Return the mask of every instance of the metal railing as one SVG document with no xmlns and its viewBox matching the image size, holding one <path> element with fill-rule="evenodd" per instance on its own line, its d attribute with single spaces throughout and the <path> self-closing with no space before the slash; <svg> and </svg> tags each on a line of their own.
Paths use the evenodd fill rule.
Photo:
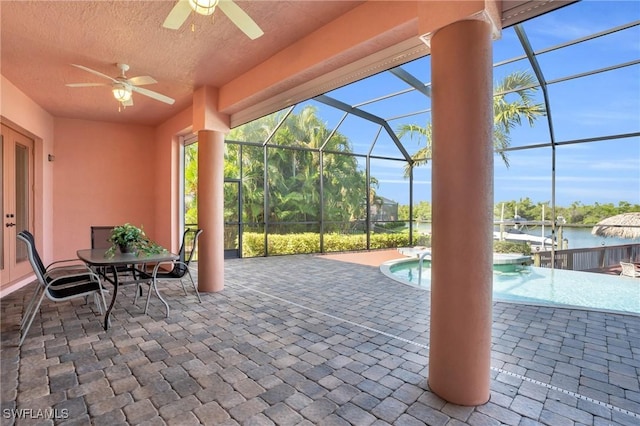
<svg viewBox="0 0 640 426">
<path fill-rule="evenodd" d="M 551 251 L 539 252 L 533 253 L 534 265 L 543 267 L 581 271 L 597 270 L 617 266 L 622 261 L 640 262 L 640 244 L 627 244 L 621 245 L 571 249 L 555 251 L 555 265 L 552 267 L 552 255 Z"/>
</svg>

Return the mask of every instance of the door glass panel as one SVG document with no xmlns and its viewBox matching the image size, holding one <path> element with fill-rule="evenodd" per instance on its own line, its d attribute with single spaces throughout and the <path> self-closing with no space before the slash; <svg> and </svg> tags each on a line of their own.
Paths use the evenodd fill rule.
<svg viewBox="0 0 640 426">
<path fill-rule="evenodd" d="M 16 184 L 15 201 L 15 222 L 17 231 L 28 230 L 29 218 L 29 152 L 28 148 L 22 145 L 16 144 L 15 159 L 15 180 Z M 21 243 L 16 245 L 16 262 L 23 261 L 27 259 L 26 245 Z"/>
<path fill-rule="evenodd" d="M 224 187 L 224 217 L 225 223 L 239 223 L 239 204 L 238 206 L 239 195 L 238 191 L 239 187 L 239 182 L 225 182 Z"/>
<path fill-rule="evenodd" d="M 185 228 L 192 227 L 197 227 L 197 206 L 198 162 L 198 143 L 193 143 L 185 146 L 184 151 L 184 218 Z"/>
<path fill-rule="evenodd" d="M 238 250 L 238 240 L 239 234 L 237 225 L 225 225 L 224 230 L 225 233 L 224 238 L 224 249 L 226 254 L 229 250 L 234 252 Z"/>
</svg>

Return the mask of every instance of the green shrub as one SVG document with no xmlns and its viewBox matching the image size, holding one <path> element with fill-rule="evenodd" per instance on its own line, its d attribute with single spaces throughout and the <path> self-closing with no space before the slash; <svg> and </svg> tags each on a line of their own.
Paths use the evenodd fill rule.
<svg viewBox="0 0 640 426">
<path fill-rule="evenodd" d="M 294 234 L 268 234 L 268 255 L 277 255 L 320 253 L 320 237 L 318 233 L 298 233 Z M 324 252 L 333 252 L 353 251 L 366 249 L 366 234 L 353 234 L 325 233 L 324 238 Z M 370 249 L 378 249 L 404 247 L 409 246 L 409 232 L 405 231 L 400 233 L 371 233 Z M 253 257 L 264 256 L 264 234 L 260 233 L 244 232 L 243 237 L 243 257 Z M 414 241 L 419 241 L 419 235 L 414 231 Z"/>
<path fill-rule="evenodd" d="M 376 249 L 404 247 L 409 245 L 409 232 L 402 232 L 400 233 L 383 233 L 381 234 L 377 233 L 371 234 L 370 243 L 370 249 Z"/>
<path fill-rule="evenodd" d="M 244 232 L 242 235 L 243 244 L 242 245 L 242 257 L 257 257 L 264 256 L 265 252 L 264 247 L 264 234 L 260 233 L 250 232 Z"/>
<path fill-rule="evenodd" d="M 336 252 L 349 251 L 362 250 L 366 249 L 366 234 L 351 234 L 329 233 L 324 235 L 324 248 L 325 252 Z"/>
<path fill-rule="evenodd" d="M 531 255 L 531 249 L 530 245 L 525 242 L 521 242 L 501 241 L 495 240 L 493 247 L 493 251 L 499 253 L 513 253 L 527 255 Z"/>
<path fill-rule="evenodd" d="M 431 234 L 421 234 L 417 236 L 417 239 L 414 235 L 414 239 L 415 245 L 420 246 L 431 247 Z"/>
<path fill-rule="evenodd" d="M 273 255 L 306 254 L 319 252 L 320 246 L 319 234 L 315 233 L 299 233 L 295 234 L 268 234 L 268 254 Z"/>
<path fill-rule="evenodd" d="M 298 233 L 294 234 L 268 234 L 268 255 L 312 254 L 320 252 L 320 237 L 318 233 Z M 367 241 L 364 233 L 355 234 L 328 233 L 324 235 L 324 252 L 341 252 L 365 250 Z M 370 249 L 378 249 L 405 247 L 409 246 L 409 235 L 408 231 L 397 233 L 372 233 L 370 239 Z M 264 256 L 264 233 L 246 232 L 243 235 L 243 257 L 257 257 Z M 493 251 L 499 253 L 511 253 L 527 255 L 531 254 L 531 246 L 524 242 L 494 241 Z M 419 246 L 431 247 L 431 235 L 422 235 L 414 231 L 413 244 Z"/>
</svg>

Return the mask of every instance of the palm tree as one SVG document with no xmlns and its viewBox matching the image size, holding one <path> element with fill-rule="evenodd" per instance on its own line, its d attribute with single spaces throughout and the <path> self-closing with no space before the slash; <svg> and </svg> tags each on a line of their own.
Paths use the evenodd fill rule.
<svg viewBox="0 0 640 426">
<path fill-rule="evenodd" d="M 510 132 L 513 128 L 522 124 L 522 120 L 526 119 L 532 127 L 535 120 L 547 114 L 543 104 L 534 104 L 534 95 L 538 89 L 536 80 L 531 74 L 521 71 L 517 71 L 507 76 L 494 87 L 493 107 L 494 111 L 494 133 L 493 140 L 495 152 L 498 152 L 506 166 L 509 167 L 509 162 L 505 149 L 511 145 Z M 398 135 L 400 139 L 406 135 L 421 140 L 426 140 L 426 144 L 412 155 L 414 166 L 420 166 L 426 164 L 432 155 L 432 126 L 430 122 L 424 127 L 414 124 L 406 124 L 398 127 Z M 518 99 L 511 101 L 506 99 L 509 94 L 516 94 Z M 410 167 L 408 164 L 405 168 L 405 176 L 408 176 Z"/>
<path fill-rule="evenodd" d="M 366 185 L 364 172 L 358 169 L 357 158 L 351 155 L 351 145 L 346 137 L 337 132 L 329 140 L 325 149 L 323 176 L 320 175 L 320 147 L 329 136 L 329 131 L 318 115 L 315 107 L 307 106 L 299 112 L 291 114 L 271 137 L 268 148 L 252 145 L 244 146 L 241 160 L 236 151 L 228 151 L 225 158 L 235 166 L 242 163 L 243 205 L 243 219 L 247 222 L 261 223 L 267 218 L 272 222 L 309 222 L 320 221 L 321 203 L 320 185 L 321 179 L 323 183 L 324 220 L 336 222 L 347 222 L 355 217 L 360 219 Z M 276 113 L 234 129 L 229 133 L 228 140 L 259 143 L 267 138 L 282 119 L 282 113 Z M 267 167 L 269 211 L 264 212 L 264 167 Z M 235 176 L 240 173 L 225 163 L 225 169 Z M 265 166 L 264 160 L 265 148 L 268 158 Z"/>
</svg>

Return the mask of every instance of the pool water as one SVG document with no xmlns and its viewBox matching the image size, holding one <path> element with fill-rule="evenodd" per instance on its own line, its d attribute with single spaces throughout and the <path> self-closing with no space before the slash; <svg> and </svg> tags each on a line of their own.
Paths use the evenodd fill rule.
<svg viewBox="0 0 640 426">
<path fill-rule="evenodd" d="M 534 267 L 518 265 L 494 265 L 493 286 L 493 300 L 501 300 L 523 302 L 534 304 L 570 306 L 636 314 L 640 315 L 640 279 L 595 273 Z M 424 261 L 420 286 L 418 283 L 418 261 L 414 259 L 388 262 L 381 267 L 381 271 L 395 280 L 430 290 L 431 280 L 430 262 Z"/>
</svg>

